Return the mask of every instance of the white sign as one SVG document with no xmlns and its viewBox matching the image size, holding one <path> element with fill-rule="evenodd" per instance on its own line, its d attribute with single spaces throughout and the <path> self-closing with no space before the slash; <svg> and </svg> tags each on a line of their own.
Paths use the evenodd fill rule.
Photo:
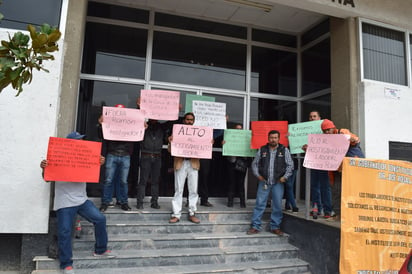
<svg viewBox="0 0 412 274">
<path fill-rule="evenodd" d="M 226 104 L 224 103 L 213 102 L 203 101 L 192 101 L 193 105 L 192 106 L 193 112 L 195 116 L 195 121 L 194 125 L 199 126 L 211 127 L 214 129 L 226 129 Z"/>
</svg>

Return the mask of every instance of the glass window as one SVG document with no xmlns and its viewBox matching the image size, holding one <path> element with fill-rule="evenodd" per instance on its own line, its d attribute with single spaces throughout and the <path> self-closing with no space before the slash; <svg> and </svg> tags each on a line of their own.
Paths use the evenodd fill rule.
<svg viewBox="0 0 412 274">
<path fill-rule="evenodd" d="M 212 94 L 206 93 L 204 93 L 201 95 L 213 97 L 215 98 L 215 102 L 226 103 L 226 114 L 228 115 L 228 119 L 227 128 L 233 128 L 234 124 L 237 123 L 241 123 L 245 127 L 243 124 L 244 108 L 244 98 L 242 97 L 237 97 L 221 95 Z"/>
<path fill-rule="evenodd" d="M 181 29 L 200 32 L 219 35 L 247 39 L 247 29 L 244 27 L 214 22 L 191 18 L 161 13 L 156 13 L 155 18 L 155 25 Z"/>
<path fill-rule="evenodd" d="M 296 36 L 280 33 L 267 31 L 265 30 L 253 29 L 252 32 L 252 40 L 256 41 L 269 43 L 279 45 L 290 47 L 296 47 L 297 43 L 297 41 Z"/>
<path fill-rule="evenodd" d="M 0 12 L 5 16 L 0 22 L 0 27 L 5 28 L 27 30 L 27 25 L 30 24 L 38 26 L 46 23 L 52 26 L 59 26 L 61 10 L 62 0 L 35 0 L 37 1 L 29 0 L 9 0 L 7 1 L 1 1 Z"/>
<path fill-rule="evenodd" d="M 327 95 L 321 96 L 308 100 L 302 102 L 302 114 L 301 121 L 304 122 L 309 121 L 309 114 L 311 111 L 315 111 L 315 110 L 319 112 L 322 119 L 331 119 L 331 96 L 332 95 L 328 94 Z"/>
<path fill-rule="evenodd" d="M 113 19 L 133 22 L 140 23 L 149 23 L 149 11 L 145 10 L 135 9 L 126 7 L 111 5 L 102 3 L 90 2 L 89 0 L 88 9 L 88 16 L 100 17 L 109 19 Z"/>
<path fill-rule="evenodd" d="M 315 26 L 304 33 L 301 38 L 302 43 L 302 47 L 303 46 L 316 39 L 324 34 L 328 33 L 330 28 L 330 21 L 331 20 L 327 19 L 326 20 Z"/>
<path fill-rule="evenodd" d="M 302 52 L 302 94 L 305 95 L 321 90 L 328 88 L 330 88 L 331 83 L 330 50 L 330 39 L 328 38 L 317 44 L 309 48 Z"/>
<path fill-rule="evenodd" d="M 100 116 L 102 110 L 102 106 L 114 106 L 117 104 L 122 104 L 129 108 L 136 108 L 136 100 L 140 95 L 140 91 L 144 87 L 140 85 L 136 85 L 117 83 L 99 81 L 81 80 L 80 85 L 78 115 L 78 123 L 77 130 L 86 134 L 88 140 L 98 140 L 96 126 L 98 117 Z"/>
<path fill-rule="evenodd" d="M 288 121 L 289 124 L 297 122 L 297 106 L 296 102 L 276 100 L 272 99 L 256 98 L 251 98 L 250 105 L 250 121 Z"/>
<path fill-rule="evenodd" d="M 94 23 L 87 23 L 86 29 L 83 59 L 82 72 L 86 73 L 113 76 L 140 78 L 144 79 L 145 71 L 145 62 L 147 42 L 147 30 L 146 30 Z"/>
<path fill-rule="evenodd" d="M 297 57 L 295 53 L 259 47 L 252 47 L 252 60 L 251 91 L 256 92 L 293 96 L 297 96 Z"/>
<path fill-rule="evenodd" d="M 160 32 L 155 32 L 153 45 L 152 80 L 195 85 L 241 90 L 245 90 L 246 45 L 244 45 L 208 39 L 168 33 Z"/>
<path fill-rule="evenodd" d="M 362 23 L 363 62 L 364 70 L 364 78 L 374 80 L 396 84 L 403 85 L 407 85 L 405 49 L 405 36 L 403 32 L 377 26 L 365 23 Z"/>
</svg>

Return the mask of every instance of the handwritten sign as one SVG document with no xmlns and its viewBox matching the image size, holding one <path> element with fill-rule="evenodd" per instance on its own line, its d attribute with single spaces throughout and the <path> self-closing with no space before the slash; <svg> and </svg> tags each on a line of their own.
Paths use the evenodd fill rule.
<svg viewBox="0 0 412 274">
<path fill-rule="evenodd" d="M 185 106 L 185 112 L 193 112 L 192 107 L 193 106 L 192 101 L 196 100 L 197 101 L 204 101 L 213 102 L 215 101 L 215 97 L 196 95 L 192 94 L 188 94 L 186 95 Z"/>
<path fill-rule="evenodd" d="M 193 112 L 195 116 L 195 121 L 194 125 L 199 126 L 204 126 L 211 127 L 215 129 L 226 129 L 226 104 L 224 103 L 213 102 L 199 101 L 192 101 L 193 105 Z"/>
<path fill-rule="evenodd" d="M 288 123 L 287 121 L 252 121 L 251 123 L 252 135 L 251 148 L 257 149 L 264 145 L 268 143 L 268 133 L 272 130 L 278 130 L 280 133 L 280 139 L 279 143 L 280 143 L 287 147 L 289 145 L 287 137 Z"/>
<path fill-rule="evenodd" d="M 308 137 L 308 147 L 305 156 L 303 166 L 307 168 L 322 170 L 334 171 L 338 169 L 349 147 L 349 141 L 348 136 L 341 134 L 310 134 Z"/>
<path fill-rule="evenodd" d="M 289 124 L 288 129 L 289 134 L 288 139 L 289 141 L 290 151 L 292 154 L 303 153 L 302 146 L 308 143 L 308 134 L 322 134 L 321 125 L 324 120 L 319 120 L 317 121 L 313 121 L 305 122 L 301 123 Z"/>
<path fill-rule="evenodd" d="M 178 119 L 179 112 L 180 92 L 173 91 L 157 90 L 141 90 L 141 94 L 140 109 L 144 111 L 147 118 L 158 120 L 168 120 L 172 121 Z"/>
<path fill-rule="evenodd" d="M 188 158 L 195 158 L 212 159 L 212 149 L 213 129 L 208 127 L 190 126 L 192 125 L 174 124 L 173 127 L 173 140 L 171 144 L 171 152 L 172 156 L 176 156 Z"/>
<path fill-rule="evenodd" d="M 396 273 L 400 270 L 412 247 L 412 220 L 411 215 L 412 211 L 412 193 L 411 189 L 412 179 L 412 162 L 353 158 L 344 158 L 343 162 L 342 177 L 341 224 L 340 273 Z"/>
<path fill-rule="evenodd" d="M 99 182 L 100 168 L 100 159 L 101 143 L 97 142 L 60 138 L 54 137 L 50 137 L 49 140 L 47 157 L 48 165 L 44 171 L 44 179 L 47 181 L 81 182 L 92 182 L 97 183 Z"/>
<path fill-rule="evenodd" d="M 223 146 L 222 156 L 232 156 L 253 157 L 256 155 L 256 149 L 251 149 L 250 146 L 252 131 L 250 130 L 228 129 L 224 131 L 224 137 L 225 143 Z"/>
<path fill-rule="evenodd" d="M 143 140 L 145 131 L 144 124 L 145 117 L 142 111 L 137 109 L 122 108 L 110 107 L 103 107 L 103 120 L 102 127 L 104 139 L 108 140 L 125 141 L 139 141 Z"/>
</svg>

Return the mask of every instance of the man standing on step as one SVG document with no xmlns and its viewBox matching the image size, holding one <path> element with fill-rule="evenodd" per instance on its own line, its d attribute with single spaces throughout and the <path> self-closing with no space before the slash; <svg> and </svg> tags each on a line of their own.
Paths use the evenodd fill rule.
<svg viewBox="0 0 412 274">
<path fill-rule="evenodd" d="M 279 143 L 280 136 L 280 132 L 276 130 L 271 130 L 268 134 L 268 143 L 260 148 L 257 152 L 252 164 L 253 173 L 258 179 L 258 188 L 256 198 L 256 204 L 253 212 L 251 228 L 246 233 L 250 235 L 259 233 L 261 229 L 261 220 L 266 207 L 268 197 L 272 199 L 272 209 L 270 225 L 270 231 L 275 234 L 280 236 L 284 234 L 280 229 L 280 225 L 283 217 L 282 208 L 282 200 L 284 192 L 284 184 L 292 174 L 293 168 L 293 161 L 290 153 L 288 149 Z"/>
<path fill-rule="evenodd" d="M 180 221 L 182 206 L 182 200 L 184 185 L 187 177 L 188 190 L 189 202 L 189 215 L 188 220 L 194 223 L 200 223 L 200 220 L 194 215 L 197 209 L 198 195 L 198 171 L 200 168 L 200 163 L 199 159 L 195 158 L 190 158 L 174 157 L 174 167 L 175 187 L 175 191 L 174 196 L 172 200 L 172 207 L 173 213 L 169 223 L 176 223 Z M 195 117 L 193 113 L 189 112 L 184 115 L 183 120 L 183 124 L 188 125 L 193 125 L 194 123 Z M 173 139 L 173 136 L 169 136 L 169 149 L 170 147 L 170 143 Z"/>
<path fill-rule="evenodd" d="M 158 203 L 159 191 L 159 180 L 161 168 L 161 153 L 164 139 L 164 132 L 160 124 L 157 120 L 149 119 L 145 132 L 143 141 L 141 143 L 140 178 L 137 188 L 137 209 L 143 209 L 143 200 L 145 196 L 147 181 L 148 183 L 149 175 L 151 178 L 151 207 L 155 209 L 161 209 Z"/>
<path fill-rule="evenodd" d="M 60 267 L 67 274 L 74 274 L 72 255 L 72 244 L 71 239 L 74 220 L 77 214 L 93 224 L 95 229 L 95 239 L 96 239 L 94 256 L 102 258 L 115 258 L 107 248 L 108 238 L 106 228 L 106 218 L 87 197 L 86 188 L 86 183 L 76 182 L 55 182 L 54 209 L 57 215 L 58 231 L 58 243 Z M 77 132 L 72 132 L 65 138 L 81 140 L 85 137 Z M 44 174 L 44 170 L 48 164 L 47 160 L 43 160 L 40 165 Z M 105 159 L 102 155 L 100 158 L 100 165 L 104 164 Z"/>
</svg>

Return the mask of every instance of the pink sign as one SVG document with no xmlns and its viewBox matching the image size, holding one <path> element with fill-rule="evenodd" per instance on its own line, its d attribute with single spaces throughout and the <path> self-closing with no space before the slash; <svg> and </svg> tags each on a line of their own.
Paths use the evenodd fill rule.
<svg viewBox="0 0 412 274">
<path fill-rule="evenodd" d="M 180 98 L 180 92 L 175 91 L 155 90 L 141 90 L 141 94 L 140 109 L 144 111 L 147 118 L 158 120 L 168 120 L 172 121 L 178 119 Z"/>
<path fill-rule="evenodd" d="M 263 145 L 267 144 L 268 140 L 268 135 L 269 131 L 274 130 L 278 130 L 280 133 L 280 139 L 279 143 L 280 143 L 287 147 L 289 145 L 287 136 L 288 128 L 288 121 L 252 121 L 251 124 L 252 135 L 251 144 L 251 149 L 258 149 Z"/>
<path fill-rule="evenodd" d="M 144 122 L 145 118 L 143 113 L 141 110 L 135 109 L 112 107 L 103 107 L 103 120 L 102 127 L 104 139 L 108 140 L 123 141 L 139 141 L 143 140 L 145 131 Z"/>
<path fill-rule="evenodd" d="M 194 126 L 188 125 L 178 124 L 173 125 L 173 139 L 171 145 L 171 152 L 172 156 L 175 156 L 189 158 L 195 158 L 210 159 L 212 158 L 213 134 L 213 129 L 209 127 Z"/>
<path fill-rule="evenodd" d="M 338 169 L 349 148 L 349 141 L 348 136 L 341 134 L 308 134 L 308 145 L 305 156 L 303 166 L 307 168 L 322 170 L 334 171 Z"/>
</svg>

